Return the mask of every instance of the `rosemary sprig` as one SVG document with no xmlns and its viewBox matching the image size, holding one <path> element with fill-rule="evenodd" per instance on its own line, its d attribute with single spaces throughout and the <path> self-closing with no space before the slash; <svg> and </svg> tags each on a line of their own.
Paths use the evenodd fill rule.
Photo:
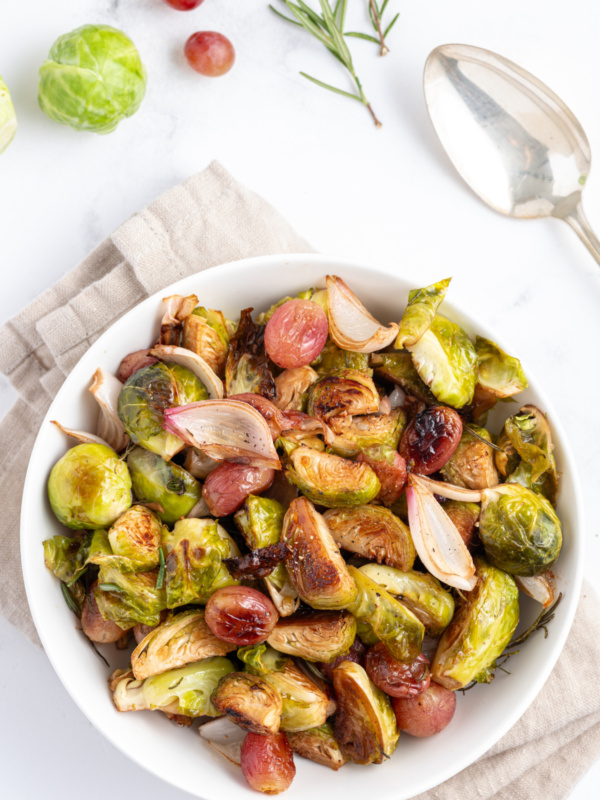
<svg viewBox="0 0 600 800">
<path fill-rule="evenodd" d="M 544 638 L 548 638 L 548 631 L 547 626 L 554 617 L 558 606 L 563 596 L 561 592 L 556 601 L 548 608 L 543 610 L 531 626 L 524 632 L 509 643 L 508 647 L 513 647 L 524 643 L 529 637 L 533 633 L 541 629 L 544 629 Z"/>
<path fill-rule="evenodd" d="M 61 582 L 60 585 L 63 596 L 67 605 L 71 611 L 79 616 L 81 612 L 79 608 L 75 602 L 65 583 Z"/>
<path fill-rule="evenodd" d="M 384 56 L 390 51 L 385 40 L 399 17 L 398 12 L 384 30 L 382 19 L 383 15 L 388 4 L 389 0 L 384 0 L 380 8 L 375 0 L 368 0 L 368 8 L 370 19 L 377 36 L 372 35 L 360 32 L 346 32 L 345 35 L 370 41 L 376 44 L 380 47 L 380 55 Z"/>
<path fill-rule="evenodd" d="M 348 0 L 336 0 L 332 8 L 332 0 L 319 0 L 321 16 L 303 0 L 281 0 L 293 16 L 293 19 L 281 13 L 271 5 L 269 6 L 273 12 L 286 21 L 302 27 L 325 46 L 339 62 L 343 65 L 350 75 L 355 87 L 355 92 L 350 92 L 322 81 L 304 72 L 299 73 L 304 77 L 319 86 L 333 92 L 360 102 L 367 108 L 376 126 L 381 128 L 381 124 L 364 92 L 361 82 L 356 73 L 350 51 L 344 37 L 345 20 Z"/>
</svg>

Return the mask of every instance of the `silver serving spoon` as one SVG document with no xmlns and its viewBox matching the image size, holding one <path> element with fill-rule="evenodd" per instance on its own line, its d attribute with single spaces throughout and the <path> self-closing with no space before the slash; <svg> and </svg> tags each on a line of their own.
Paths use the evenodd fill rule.
<svg viewBox="0 0 600 800">
<path fill-rule="evenodd" d="M 424 93 L 431 121 L 444 148 L 461 176 L 484 201 L 497 211 L 518 218 L 556 217 L 565 220 L 576 232 L 600 265 L 600 243 L 583 214 L 580 197 L 591 166 L 590 144 L 582 127 L 568 107 L 543 83 L 514 63 L 491 51 L 466 45 L 448 44 L 437 48 L 430 53 L 424 70 Z"/>
</svg>

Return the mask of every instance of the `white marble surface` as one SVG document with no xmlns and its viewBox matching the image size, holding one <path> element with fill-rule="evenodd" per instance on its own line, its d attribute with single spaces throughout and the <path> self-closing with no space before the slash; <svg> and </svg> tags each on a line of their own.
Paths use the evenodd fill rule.
<svg viewBox="0 0 600 800">
<path fill-rule="evenodd" d="M 166 189 L 217 158 L 237 177 L 270 200 L 317 249 L 408 271 L 420 285 L 453 274 L 452 294 L 488 318 L 552 396 L 577 457 L 587 512 L 587 576 L 597 587 L 600 576 L 600 546 L 595 509 L 600 475 L 597 452 L 600 428 L 594 400 L 600 393 L 597 346 L 600 336 L 600 271 L 573 233 L 559 221 L 518 222 L 498 216 L 480 203 L 455 176 L 428 122 L 421 91 L 422 67 L 431 48 L 444 42 L 461 41 L 499 51 L 534 72 L 568 102 L 585 127 L 594 150 L 600 150 L 600 106 L 597 99 L 599 6 L 594 0 L 508 0 L 496 5 L 476 0 L 390 0 L 390 7 L 402 11 L 385 60 L 377 57 L 374 44 L 355 42 L 355 62 L 384 128 L 376 132 L 363 107 L 309 85 L 297 72 L 301 69 L 344 86 L 344 78 L 331 58 L 302 32 L 277 20 L 267 9 L 267 0 L 208 0 L 194 13 L 175 13 L 160 0 L 31 0 L 5 5 L 0 26 L 0 71 L 11 89 L 20 124 L 17 138 L 0 160 L 0 263 L 4 289 L 0 294 L 0 321 L 8 318 L 67 271 L 129 215 Z M 103 800 L 112 785 L 150 800 L 164 797 L 166 786 L 137 767 L 109 745 L 74 706 L 42 653 L 0 619 L 0 698 L 3 721 L 0 752 L 5 797 Z M 36 106 L 36 72 L 55 37 L 79 25 L 99 21 L 124 28 L 138 45 L 149 72 L 148 94 L 139 113 L 107 137 L 77 133 L 48 121 Z M 187 68 L 181 53 L 186 36 L 203 29 L 223 31 L 238 50 L 235 70 L 219 80 L 204 79 Z M 592 172 L 586 190 L 587 214 L 600 230 L 600 175 Z M 572 792 L 570 800 L 585 800 L 597 796 L 600 768 L 597 764 Z M 364 2 L 352 0 L 352 21 L 364 25 Z M 0 383 L 0 413 L 9 407 L 13 393 Z M 188 796 L 169 789 L 171 800 Z"/>
</svg>

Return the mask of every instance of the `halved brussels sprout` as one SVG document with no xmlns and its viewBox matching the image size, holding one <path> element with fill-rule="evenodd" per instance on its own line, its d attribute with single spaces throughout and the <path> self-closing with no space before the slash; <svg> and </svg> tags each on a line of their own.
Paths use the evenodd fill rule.
<svg viewBox="0 0 600 800">
<path fill-rule="evenodd" d="M 6 149 L 14 137 L 17 129 L 17 120 L 14 108 L 8 88 L 0 76 L 0 154 Z"/>
<path fill-rule="evenodd" d="M 349 458 L 357 455 L 363 450 L 373 447 L 384 446 L 397 450 L 404 429 L 406 425 L 406 413 L 400 408 L 395 408 L 388 414 L 370 414 L 362 416 L 342 417 L 334 417 L 329 422 L 330 427 L 336 435 L 333 443 L 330 447 L 331 452 Z"/>
<path fill-rule="evenodd" d="M 500 398 L 509 397 L 527 388 L 528 382 L 518 359 L 510 356 L 490 340 L 477 336 L 475 344 L 478 361 L 478 383 L 485 389 L 491 392 Z"/>
<path fill-rule="evenodd" d="M 420 289 L 412 290 L 409 294 L 409 301 L 400 322 L 398 335 L 394 344 L 395 349 L 401 349 L 415 344 L 429 328 L 436 314 L 438 308 L 445 297 L 451 278 L 449 278 Z"/>
<path fill-rule="evenodd" d="M 540 494 L 518 484 L 505 484 L 483 491 L 482 506 L 479 524 L 479 535 L 489 560 L 493 565 L 511 574 L 523 576 L 537 575 L 551 568 L 557 559 L 562 545 L 561 523 L 548 500 Z"/>
<path fill-rule="evenodd" d="M 208 364 L 219 377 L 223 377 L 230 338 L 233 333 L 233 324 L 227 320 L 221 311 L 198 307 L 186 318 L 183 327 L 182 346 L 196 353 Z"/>
<path fill-rule="evenodd" d="M 395 596 L 415 615 L 425 627 L 430 636 L 439 636 L 451 621 L 455 610 L 455 604 L 452 595 L 442 587 L 438 580 L 430 574 L 413 571 L 403 572 L 392 567 L 373 564 L 368 564 L 360 567 L 360 571 L 374 582 L 382 586 L 386 591 Z"/>
<path fill-rule="evenodd" d="M 365 353 L 359 353 L 341 349 L 330 339 L 329 339 L 318 357 L 312 364 L 318 374 L 322 377 L 328 376 L 341 370 L 357 370 L 370 375 L 371 371 L 369 367 L 369 355 Z"/>
<path fill-rule="evenodd" d="M 334 690 L 337 702 L 337 710 L 334 725 L 334 733 L 343 754 L 347 759 L 360 764 L 383 763 L 384 759 L 391 756 L 397 745 L 399 737 L 395 715 L 389 698 L 370 681 L 363 667 L 353 662 L 344 661 L 333 669 Z"/>
<path fill-rule="evenodd" d="M 365 505 L 354 508 L 345 508 L 331 509 L 324 514 L 324 518 L 334 539 L 341 548 L 378 562 L 387 564 L 405 571 L 412 569 L 416 556 L 416 552 L 408 526 L 388 509 L 380 506 Z"/>
<path fill-rule="evenodd" d="M 290 465 L 285 472 L 289 481 L 300 489 L 303 494 L 315 503 L 328 507 L 354 506 L 367 504 L 376 497 L 380 490 L 381 484 L 374 471 L 365 463 L 353 462 L 341 457 L 326 453 L 302 445 L 290 452 Z"/>
<path fill-rule="evenodd" d="M 363 637 L 364 625 L 378 640 L 383 642 L 395 658 L 401 661 L 413 661 L 420 653 L 425 630 L 423 625 L 412 611 L 403 605 L 379 584 L 355 567 L 348 565 L 348 570 L 354 581 L 358 592 L 355 600 L 346 607 L 363 626 L 363 630 L 359 629 L 359 634 Z"/>
<path fill-rule="evenodd" d="M 503 451 L 495 450 L 494 453 L 495 464 L 499 473 L 505 478 L 515 471 L 520 462 L 520 458 L 511 442 L 504 427 L 497 439 L 497 447 Z"/>
<path fill-rule="evenodd" d="M 276 386 L 270 367 L 270 363 L 264 347 L 264 334 L 265 326 L 254 323 L 251 316 L 252 309 L 246 309 L 241 312 L 239 325 L 229 344 L 225 370 L 226 396 L 244 393 L 257 393 L 270 400 L 276 400 Z"/>
<path fill-rule="evenodd" d="M 290 578 L 302 599 L 315 609 L 343 609 L 355 600 L 357 590 L 336 544 L 323 518 L 306 498 L 298 498 L 292 502 L 284 518 L 282 539 L 288 546 L 286 565 Z"/>
<path fill-rule="evenodd" d="M 303 757 L 330 768 L 336 771 L 346 763 L 338 743 L 334 736 L 333 727 L 329 722 L 323 725 L 306 731 L 288 733 L 288 739 L 293 751 Z"/>
<path fill-rule="evenodd" d="M 466 545 L 470 545 L 475 534 L 475 526 L 479 519 L 481 508 L 479 504 L 461 501 L 449 500 L 444 505 L 444 511 L 451 520 L 457 529 Z"/>
<path fill-rule="evenodd" d="M 158 579 L 158 571 L 124 573 L 111 563 L 101 563 L 97 587 L 94 594 L 100 612 L 103 618 L 114 622 L 125 631 L 138 623 L 151 626 L 159 625 L 161 613 L 166 607 L 166 594 L 164 589 L 156 587 Z"/>
<path fill-rule="evenodd" d="M 305 411 L 308 401 L 308 391 L 313 384 L 320 379 L 318 373 L 309 366 L 304 366 L 284 370 L 275 378 L 275 382 L 277 390 L 277 397 L 274 402 L 277 407 L 282 410 L 294 410 Z"/>
<path fill-rule="evenodd" d="M 180 668 L 169 670 L 161 674 L 141 680 L 135 680 L 132 673 L 125 673 L 119 680 L 114 682 L 113 697 L 115 705 L 119 711 L 159 710 L 173 714 L 178 714 L 189 717 L 211 716 L 216 718 L 219 714 L 211 702 L 211 695 L 222 677 L 234 671 L 234 666 L 228 659 L 216 656 Z"/>
<path fill-rule="evenodd" d="M 53 467 L 49 477 L 47 489 L 51 508 L 60 522 L 72 529 L 91 529 L 108 527 L 113 524 L 118 517 L 131 506 L 131 479 L 127 466 L 110 447 L 99 444 L 79 444 L 69 450 Z"/>
<path fill-rule="evenodd" d="M 447 689 L 456 690 L 464 687 L 483 672 L 490 669 L 508 644 L 519 621 L 519 593 L 514 579 L 505 572 L 494 567 L 481 558 L 475 558 L 478 580 L 474 589 L 464 595 L 464 599 L 460 599 L 453 619 L 441 638 L 431 667 L 433 679 Z"/>
<path fill-rule="evenodd" d="M 395 353 L 373 353 L 369 359 L 377 377 L 383 378 L 398 385 L 409 395 L 428 404 L 436 404 L 437 400 L 429 388 L 421 379 L 413 363 L 411 355 L 406 351 Z"/>
<path fill-rule="evenodd" d="M 124 561 L 121 567 L 122 571 L 148 571 L 159 567 L 159 552 L 162 542 L 163 530 L 167 531 L 154 514 L 144 506 L 134 505 L 118 518 L 108 532 L 108 539 L 113 553 Z"/>
<path fill-rule="evenodd" d="M 201 498 L 201 486 L 191 474 L 175 463 L 166 461 L 160 456 L 141 447 L 136 447 L 128 454 L 127 463 L 131 476 L 134 495 L 141 502 L 159 504 L 163 510 L 157 512 L 162 521 L 170 525 L 188 514 Z"/>
<path fill-rule="evenodd" d="M 204 619 L 204 611 L 199 609 L 185 611 L 172 616 L 148 633 L 137 646 L 131 656 L 131 665 L 135 678 L 139 680 L 213 656 L 224 656 L 236 647 L 217 638 L 210 630 Z"/>
<path fill-rule="evenodd" d="M 167 408 L 188 404 L 208 398 L 208 392 L 197 376 L 187 368 L 176 364 L 158 362 L 135 372 L 125 383 L 119 396 L 118 413 L 132 441 L 168 460 L 185 446 L 181 439 L 163 429 L 163 414 Z"/>
<path fill-rule="evenodd" d="M 429 327 L 417 343 L 407 348 L 411 354 L 414 365 L 420 377 L 429 387 L 439 401 L 460 409 L 472 401 L 477 380 L 477 354 L 475 348 L 464 330 L 457 324 L 437 314 Z"/>
<path fill-rule="evenodd" d="M 63 583 L 69 584 L 76 581 L 86 568 L 91 539 L 91 534 L 80 534 L 72 536 L 57 535 L 43 542 L 45 566 Z"/>
<path fill-rule="evenodd" d="M 482 489 L 496 486 L 499 482 L 499 477 L 495 466 L 493 449 L 471 434 L 468 428 L 463 427 L 462 435 L 457 447 L 450 458 L 441 469 L 442 474 L 447 482 L 467 489 Z M 491 434 L 484 428 L 473 425 L 470 427 L 481 437 L 487 441 L 492 442 Z"/>
<path fill-rule="evenodd" d="M 260 734 L 273 734 L 278 732 L 280 725 L 283 705 L 281 696 L 271 683 L 259 676 L 241 672 L 232 672 L 222 678 L 212 694 L 212 702 L 217 711 L 228 716 L 240 727 L 244 730 Z"/>
<path fill-rule="evenodd" d="M 356 621 L 349 612 L 336 612 L 322 611 L 311 613 L 302 613 L 279 620 L 267 640 L 269 645 L 281 652 L 311 661 L 331 662 L 338 656 L 348 652 L 354 641 L 356 634 Z"/>
<path fill-rule="evenodd" d="M 307 409 L 308 414 L 326 421 L 338 416 L 349 416 L 374 413 L 378 411 L 380 402 L 379 394 L 371 377 L 359 370 L 351 369 L 341 369 L 323 378 L 310 388 Z"/>
</svg>

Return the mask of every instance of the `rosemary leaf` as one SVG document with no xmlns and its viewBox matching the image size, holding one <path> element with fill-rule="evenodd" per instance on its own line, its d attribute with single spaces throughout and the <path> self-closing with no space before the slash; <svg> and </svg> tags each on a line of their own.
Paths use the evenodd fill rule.
<svg viewBox="0 0 600 800">
<path fill-rule="evenodd" d="M 356 95 L 323 82 L 303 72 L 300 72 L 300 76 L 301 75 L 310 81 L 321 87 L 329 90 L 333 92 L 361 102 L 360 97 Z"/>
<path fill-rule="evenodd" d="M 79 616 L 80 614 L 80 610 L 74 600 L 66 585 L 62 581 L 60 584 L 62 593 L 64 598 L 67 605 L 71 611 Z"/>
<path fill-rule="evenodd" d="M 101 590 L 109 592 L 111 591 L 116 592 L 120 592 L 123 590 L 117 584 L 111 583 L 99 583 L 98 586 Z"/>
<path fill-rule="evenodd" d="M 164 553 L 161 547 L 159 550 L 159 560 L 160 564 L 156 583 L 155 588 L 158 589 L 162 589 L 163 587 L 165 572 L 165 564 Z"/>
<path fill-rule="evenodd" d="M 372 35 L 359 32 L 345 32 L 344 36 L 361 39 L 372 42 L 379 45 L 380 43 L 378 39 Z"/>
<path fill-rule="evenodd" d="M 383 34 L 384 39 L 386 38 L 398 19 L 400 15 L 399 11 L 394 17 L 385 30 Z"/>
<path fill-rule="evenodd" d="M 286 16 L 280 12 L 274 7 L 270 4 L 269 7 L 273 13 L 274 13 L 282 19 L 288 22 L 297 26 L 302 27 L 301 23 L 298 21 Z"/>
<path fill-rule="evenodd" d="M 96 654 L 104 663 L 107 667 L 110 667 L 109 663 L 105 657 L 101 654 L 97 648 L 95 643 L 94 642 L 90 640 L 90 644 L 92 648 Z"/>
</svg>

